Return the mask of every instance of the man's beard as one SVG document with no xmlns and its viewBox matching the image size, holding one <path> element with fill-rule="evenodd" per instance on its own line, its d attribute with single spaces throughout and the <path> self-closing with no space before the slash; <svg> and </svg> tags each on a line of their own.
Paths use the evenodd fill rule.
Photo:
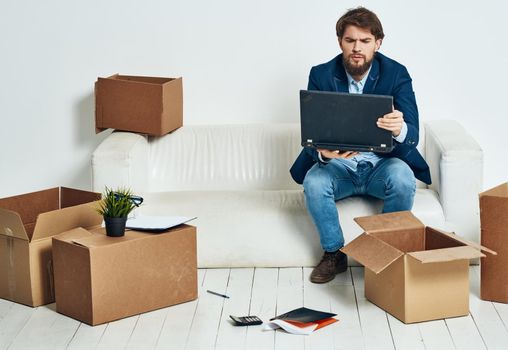
<svg viewBox="0 0 508 350">
<path fill-rule="evenodd" d="M 343 63 L 346 70 L 352 77 L 362 76 L 368 71 L 372 63 L 373 59 L 373 56 L 370 60 L 366 60 L 365 56 L 364 55 L 365 61 L 362 65 L 356 65 L 352 64 L 348 58 L 344 56 L 343 57 Z"/>
</svg>

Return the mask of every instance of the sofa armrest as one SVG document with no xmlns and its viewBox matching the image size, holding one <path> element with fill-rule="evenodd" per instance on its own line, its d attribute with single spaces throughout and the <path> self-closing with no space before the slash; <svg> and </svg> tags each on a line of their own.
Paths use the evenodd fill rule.
<svg viewBox="0 0 508 350">
<path fill-rule="evenodd" d="M 431 169 L 432 183 L 429 187 L 438 193 L 445 217 L 446 222 L 450 225 L 450 229 L 467 238 L 478 242 L 480 233 L 479 210 L 479 203 L 478 196 L 482 189 L 483 171 L 483 153 L 478 143 L 464 129 L 458 122 L 451 120 L 434 120 L 426 123 L 426 132 L 425 149 L 426 159 Z"/>
<path fill-rule="evenodd" d="M 126 132 L 114 132 L 105 139 L 92 154 L 92 185 L 94 191 L 103 192 L 106 186 L 115 188 L 120 187 L 128 187 L 134 192 L 144 192 L 148 190 L 148 160 L 149 152 L 147 136 Z"/>
</svg>

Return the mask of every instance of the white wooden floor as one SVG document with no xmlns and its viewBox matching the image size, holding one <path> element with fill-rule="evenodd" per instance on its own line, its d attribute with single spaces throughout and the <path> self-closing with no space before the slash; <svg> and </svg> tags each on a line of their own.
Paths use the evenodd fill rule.
<svg viewBox="0 0 508 350">
<path fill-rule="evenodd" d="M 474 265 L 471 269 L 471 283 L 470 316 L 409 325 L 405 325 L 366 300 L 363 295 L 363 269 L 355 266 L 326 285 L 316 285 L 308 282 L 310 268 L 204 269 L 199 271 L 199 298 L 195 301 L 163 309 L 99 326 L 91 327 L 57 313 L 53 304 L 34 309 L 0 299 L 0 349 L 235 349 L 324 349 L 475 349 L 508 349 L 508 305 L 481 301 L 479 297 L 479 269 Z M 297 336 L 278 331 L 262 331 L 262 326 L 234 327 L 229 320 L 229 315 L 256 315 L 266 320 L 275 315 L 301 306 L 337 313 L 340 321 L 307 336 Z M 227 293 L 232 298 L 226 299 L 206 293 L 207 289 Z"/>
</svg>

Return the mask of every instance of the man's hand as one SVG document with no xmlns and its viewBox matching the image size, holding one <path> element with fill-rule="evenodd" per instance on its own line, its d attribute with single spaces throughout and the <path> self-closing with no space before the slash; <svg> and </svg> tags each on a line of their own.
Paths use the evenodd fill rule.
<svg viewBox="0 0 508 350">
<path fill-rule="evenodd" d="M 377 127 L 391 131 L 393 136 L 396 137 L 400 134 L 404 121 L 403 117 L 403 113 L 397 110 L 393 110 L 393 112 L 386 114 L 382 117 L 377 120 Z"/>
<path fill-rule="evenodd" d="M 335 150 L 317 149 L 318 152 L 320 152 L 322 157 L 325 157 L 331 159 L 341 158 L 348 159 L 353 157 L 357 155 L 358 153 L 359 152 L 351 151 L 342 151 Z"/>
</svg>

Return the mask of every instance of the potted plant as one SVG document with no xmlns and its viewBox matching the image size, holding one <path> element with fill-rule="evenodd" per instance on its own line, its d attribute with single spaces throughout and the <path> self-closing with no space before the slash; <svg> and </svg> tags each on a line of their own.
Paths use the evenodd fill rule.
<svg viewBox="0 0 508 350">
<path fill-rule="evenodd" d="M 105 223 L 107 236 L 116 237 L 124 236 L 126 223 L 128 214 L 142 203 L 143 198 L 133 195 L 130 189 L 125 188 L 121 188 L 114 190 L 106 187 L 104 194 L 98 204 L 97 211 L 99 214 L 103 216 Z"/>
</svg>

